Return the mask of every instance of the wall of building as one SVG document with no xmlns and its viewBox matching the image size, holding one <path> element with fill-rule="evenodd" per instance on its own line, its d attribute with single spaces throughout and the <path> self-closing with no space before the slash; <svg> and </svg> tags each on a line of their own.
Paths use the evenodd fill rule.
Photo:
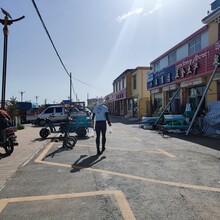
<svg viewBox="0 0 220 220">
<path fill-rule="evenodd" d="M 208 35 L 208 39 L 209 45 L 215 43 L 218 39 L 218 23 L 211 23 L 209 24 Z"/>
<path fill-rule="evenodd" d="M 206 105 L 207 105 L 212 102 L 217 101 L 217 81 L 213 81 L 211 84 L 209 89 L 207 93 L 207 101 Z M 208 77 L 208 81 L 209 79 L 211 77 Z"/>
</svg>

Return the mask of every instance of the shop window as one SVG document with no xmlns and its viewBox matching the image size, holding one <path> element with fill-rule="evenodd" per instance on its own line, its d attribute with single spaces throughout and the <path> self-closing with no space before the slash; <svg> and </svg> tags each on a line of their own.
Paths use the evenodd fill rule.
<svg viewBox="0 0 220 220">
<path fill-rule="evenodd" d="M 162 108 L 162 94 L 155 94 L 154 97 L 154 104 L 153 102 L 154 111 L 158 111 L 160 108 L 161 106 Z"/>
<path fill-rule="evenodd" d="M 190 42 L 189 41 L 188 47 L 188 51 L 189 55 L 190 55 L 199 51 L 200 49 L 201 51 L 201 36 L 199 36 L 195 38 Z"/>
<path fill-rule="evenodd" d="M 179 114 L 180 112 L 180 92 L 178 92 L 172 102 L 171 101 L 169 108 L 168 106 L 168 111 L 173 113 L 175 114 Z M 171 100 L 176 92 L 175 89 L 174 91 L 170 91 L 168 94 L 168 98 L 167 103 Z"/>
<path fill-rule="evenodd" d="M 195 111 L 196 110 L 199 103 L 205 90 L 205 86 L 201 86 L 199 87 L 191 88 L 189 91 L 189 101 L 191 108 L 192 111 Z M 205 109 L 205 100 L 204 100 L 202 105 L 201 108 L 204 109 Z"/>
</svg>

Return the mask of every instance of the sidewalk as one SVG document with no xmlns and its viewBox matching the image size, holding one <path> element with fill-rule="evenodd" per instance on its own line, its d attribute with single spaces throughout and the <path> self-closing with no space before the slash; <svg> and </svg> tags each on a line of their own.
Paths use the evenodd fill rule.
<svg viewBox="0 0 220 220">
<path fill-rule="evenodd" d="M 109 116 L 111 122 L 119 122 L 125 124 L 139 124 L 141 121 L 141 119 L 129 117 L 122 116 L 118 116 L 111 114 Z"/>
<path fill-rule="evenodd" d="M 0 192 L 5 185 L 7 181 L 11 179 L 11 178 L 19 168 L 23 166 L 52 139 L 49 138 L 44 140 L 40 139 L 39 132 L 41 128 L 42 127 L 35 127 L 31 125 L 27 124 L 23 130 L 19 130 L 16 132 L 17 140 L 19 144 L 18 146 L 15 146 L 14 151 L 9 157 L 0 156 Z M 3 155 L 4 149 L 2 148 L 1 147 L 0 151 Z"/>
</svg>

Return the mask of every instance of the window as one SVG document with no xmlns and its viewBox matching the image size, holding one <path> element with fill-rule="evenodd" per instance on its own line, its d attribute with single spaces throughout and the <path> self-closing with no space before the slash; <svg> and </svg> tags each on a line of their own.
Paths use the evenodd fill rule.
<svg viewBox="0 0 220 220">
<path fill-rule="evenodd" d="M 160 62 L 159 61 L 155 63 L 154 66 L 154 72 L 156 72 L 160 70 Z"/>
<path fill-rule="evenodd" d="M 122 88 L 125 88 L 125 78 L 123 78 L 122 81 Z"/>
<path fill-rule="evenodd" d="M 168 65 L 172 65 L 172 64 L 176 63 L 176 51 L 172 52 L 172 53 L 168 55 Z"/>
<path fill-rule="evenodd" d="M 194 111 L 196 110 L 199 103 L 205 90 L 205 86 L 201 86 L 199 87 L 191 88 L 189 91 L 189 102 L 191 106 L 191 110 Z M 201 108 L 204 109 L 205 109 L 205 100 L 204 100 Z"/>
<path fill-rule="evenodd" d="M 156 94 L 154 94 L 154 98 L 153 107 L 154 111 L 158 111 L 160 108 L 161 106 L 162 108 L 162 94 L 160 93 Z"/>
<path fill-rule="evenodd" d="M 62 109 L 64 108 L 60 107 L 57 107 L 55 109 L 57 114 L 58 113 L 62 113 Z"/>
<path fill-rule="evenodd" d="M 121 89 L 121 80 L 119 80 L 118 84 L 119 92 Z"/>
<path fill-rule="evenodd" d="M 136 75 L 133 75 L 132 80 L 133 78 L 133 89 L 136 89 L 137 85 L 135 84 L 137 84 L 136 79 Z"/>
<path fill-rule="evenodd" d="M 54 108 L 48 108 L 45 112 L 46 114 L 51 113 L 55 113 L 53 112 Z"/>
<path fill-rule="evenodd" d="M 175 92 L 176 94 L 176 90 L 168 92 L 167 100 L 166 101 L 166 105 L 173 97 L 173 101 L 170 104 L 168 108 L 168 111 L 172 112 L 174 114 L 179 114 L 181 110 L 180 107 L 180 92 L 177 93 L 175 97 L 174 96 Z"/>
<path fill-rule="evenodd" d="M 132 99 L 128 99 L 128 110 L 131 110 L 132 108 Z"/>
<path fill-rule="evenodd" d="M 190 55 L 200 50 L 201 50 L 201 36 L 199 36 L 195 38 L 190 42 L 189 41 L 188 47 L 188 51 L 189 55 Z"/>
</svg>

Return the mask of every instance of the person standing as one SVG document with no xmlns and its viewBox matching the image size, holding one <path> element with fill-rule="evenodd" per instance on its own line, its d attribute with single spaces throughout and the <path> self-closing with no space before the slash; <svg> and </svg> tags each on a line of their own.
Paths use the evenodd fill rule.
<svg viewBox="0 0 220 220">
<path fill-rule="evenodd" d="M 109 113 L 107 106 L 104 105 L 104 100 L 101 98 L 99 98 L 96 106 L 93 111 L 92 120 L 94 126 L 94 121 L 95 123 L 96 139 L 97 155 L 99 155 L 104 152 L 105 151 L 106 135 L 106 128 L 107 130 L 106 122 L 107 120 L 108 125 L 111 126 L 111 122 L 110 122 L 108 113 Z M 102 133 L 102 152 L 100 150 L 100 136 Z"/>
</svg>

